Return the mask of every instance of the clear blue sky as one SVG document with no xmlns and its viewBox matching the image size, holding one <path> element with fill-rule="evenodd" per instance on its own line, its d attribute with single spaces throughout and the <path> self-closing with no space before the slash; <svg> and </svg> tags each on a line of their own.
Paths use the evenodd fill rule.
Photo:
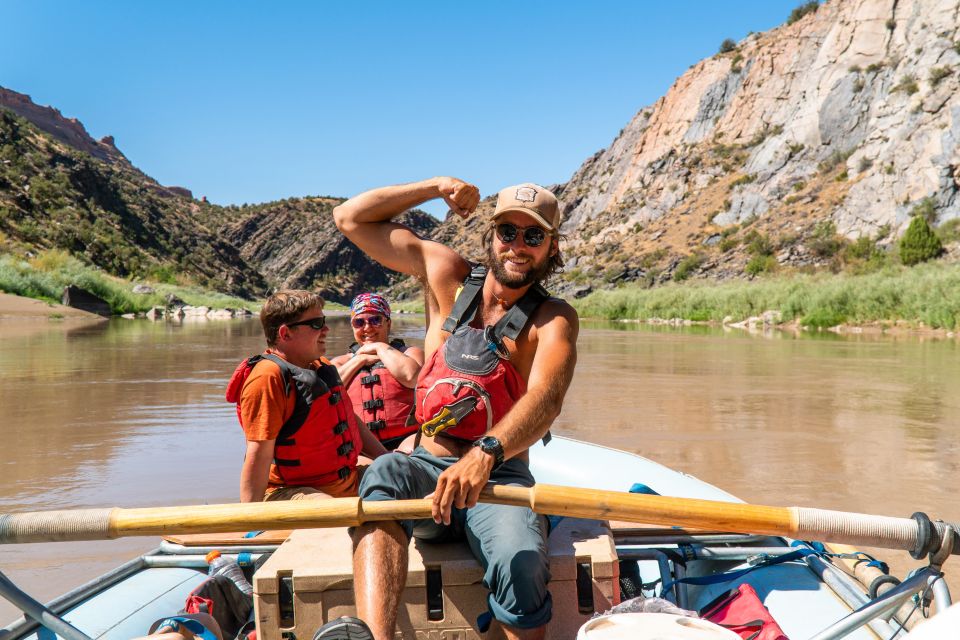
<svg viewBox="0 0 960 640">
<path fill-rule="evenodd" d="M 546 184 L 566 181 L 587 157 L 608 144 L 639 109 L 656 101 L 691 64 L 716 53 L 721 41 L 780 25 L 800 0 L 561 2 L 141 2 L 0 0 L 0 84 L 81 120 L 95 138 L 110 134 L 133 163 L 163 184 L 183 186 L 220 204 L 264 201 L 302 195 L 348 196 L 376 186 L 449 173 L 477 183 L 485 196 L 506 185 L 528 180 Z"/>
</svg>

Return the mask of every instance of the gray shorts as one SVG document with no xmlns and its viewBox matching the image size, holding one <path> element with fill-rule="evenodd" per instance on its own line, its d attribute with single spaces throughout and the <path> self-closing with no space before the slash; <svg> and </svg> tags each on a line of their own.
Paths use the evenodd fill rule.
<svg viewBox="0 0 960 640">
<path fill-rule="evenodd" d="M 436 524 L 432 519 L 399 521 L 408 536 L 431 542 L 466 541 L 485 571 L 484 584 L 491 592 L 488 601 L 491 613 L 500 622 L 516 628 L 535 628 L 546 624 L 551 619 L 551 598 L 546 586 L 550 578 L 546 546 L 547 520 L 528 508 L 502 505 L 480 504 L 470 509 L 452 509 L 450 526 Z M 452 457 L 435 457 L 419 446 L 410 456 L 392 452 L 377 458 L 361 478 L 359 494 L 362 499 L 371 501 L 421 498 L 433 492 L 439 475 L 459 459 Z M 495 483 L 529 487 L 535 483 L 527 465 L 520 459 L 510 459 L 490 476 Z"/>
</svg>

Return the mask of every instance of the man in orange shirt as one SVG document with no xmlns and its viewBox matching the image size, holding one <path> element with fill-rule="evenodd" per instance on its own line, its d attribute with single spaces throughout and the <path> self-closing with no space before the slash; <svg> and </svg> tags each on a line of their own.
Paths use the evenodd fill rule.
<svg viewBox="0 0 960 640">
<path fill-rule="evenodd" d="M 228 386 L 227 399 L 238 403 L 238 414 L 248 443 L 240 480 L 241 502 L 357 496 L 358 481 L 357 460 L 360 452 L 374 459 L 386 451 L 377 439 L 357 418 L 335 367 L 325 358 L 327 329 L 322 297 L 314 293 L 300 290 L 284 290 L 269 297 L 262 310 L 260 317 L 268 347 L 262 355 L 255 356 L 241 363 Z"/>
</svg>

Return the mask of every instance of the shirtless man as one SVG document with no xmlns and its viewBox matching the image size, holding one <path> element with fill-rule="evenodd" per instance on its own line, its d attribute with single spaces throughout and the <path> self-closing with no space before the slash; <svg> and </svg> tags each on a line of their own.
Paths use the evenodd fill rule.
<svg viewBox="0 0 960 640">
<path fill-rule="evenodd" d="M 359 493 L 365 501 L 433 497 L 432 520 L 368 523 L 353 531 L 356 609 L 378 640 L 393 639 L 400 597 L 405 583 L 409 537 L 436 541 L 464 537 L 485 569 L 484 583 L 491 591 L 488 607 L 509 638 L 542 638 L 551 617 L 545 519 L 528 509 L 477 503 L 480 491 L 489 482 L 530 486 L 535 482 L 528 468 L 528 448 L 545 436 L 559 412 L 576 363 L 577 314 L 566 302 L 548 297 L 539 282 L 562 266 L 559 250 L 560 209 L 552 192 L 529 183 L 502 190 L 483 236 L 488 271 L 474 268 L 451 248 L 419 237 L 392 218 L 430 199 L 443 198 L 453 212 L 465 217 L 474 212 L 481 198 L 477 187 L 450 176 L 410 184 L 378 188 L 351 198 L 333 210 L 337 226 L 350 240 L 385 267 L 417 277 L 427 290 L 428 324 L 425 342 L 426 362 L 418 380 L 416 413 L 425 434 L 411 456 L 394 453 L 379 457 L 363 476 Z M 464 382 L 443 388 L 450 376 L 460 376 Z"/>
</svg>

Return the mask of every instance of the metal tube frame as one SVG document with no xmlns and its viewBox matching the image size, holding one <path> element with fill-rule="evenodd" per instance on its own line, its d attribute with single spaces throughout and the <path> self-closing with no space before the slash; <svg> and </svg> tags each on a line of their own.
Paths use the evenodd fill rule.
<svg viewBox="0 0 960 640">
<path fill-rule="evenodd" d="M 843 637 L 863 625 L 899 608 L 903 603 L 907 601 L 916 593 L 941 580 L 942 574 L 929 568 L 925 568 L 916 574 L 835 623 L 814 636 L 809 640 L 835 640 Z"/>
<path fill-rule="evenodd" d="M 64 620 L 48 608 L 30 596 L 14 584 L 7 576 L 0 572 L 0 595 L 22 611 L 37 624 L 45 628 L 66 640 L 91 640 L 91 638 Z"/>
</svg>

